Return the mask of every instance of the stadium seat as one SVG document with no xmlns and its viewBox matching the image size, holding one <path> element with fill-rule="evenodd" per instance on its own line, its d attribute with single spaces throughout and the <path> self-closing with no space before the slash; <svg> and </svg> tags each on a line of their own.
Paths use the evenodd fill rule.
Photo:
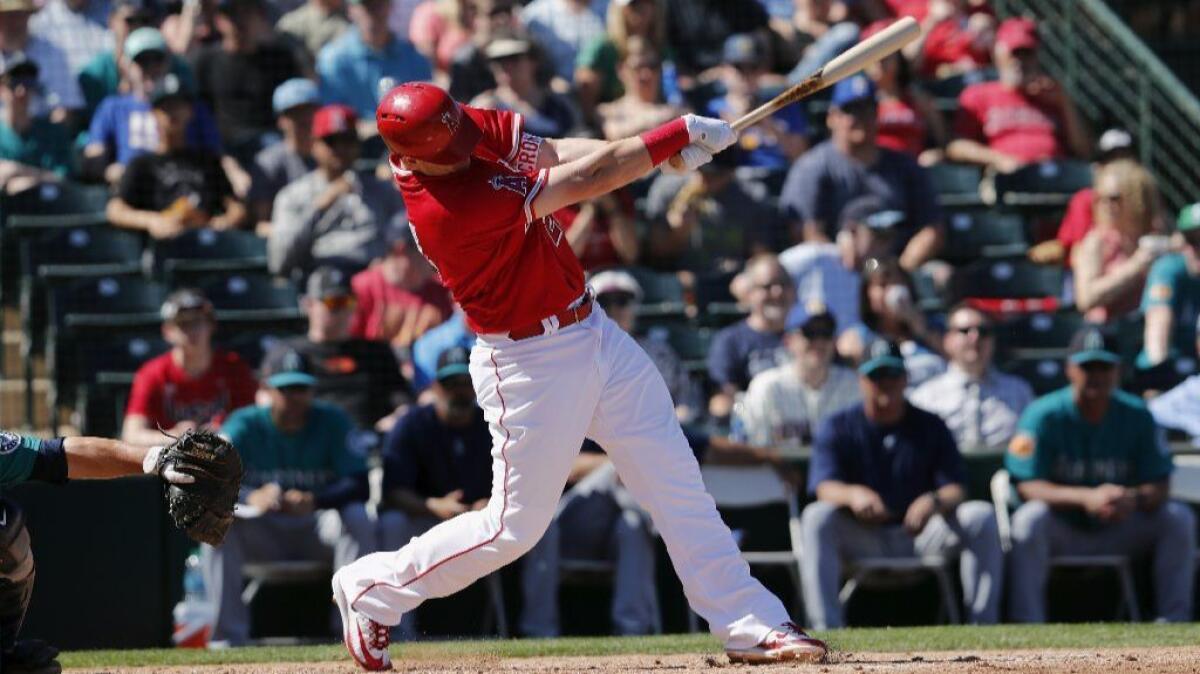
<svg viewBox="0 0 1200 674">
<path fill-rule="evenodd" d="M 959 96 L 966 87 L 977 83 L 996 80 L 998 71 L 990 67 L 970 71 L 950 77 L 923 82 L 922 86 L 927 93 L 936 99 L 954 101 L 956 105 Z"/>
<path fill-rule="evenodd" d="M 257 371 L 262 361 L 263 357 L 278 340 L 291 336 L 302 334 L 301 332 L 286 333 L 278 330 L 264 331 L 239 331 L 225 338 L 220 339 L 219 346 L 235 353 L 253 370 Z M 225 332 L 219 328 L 219 332 Z"/>
<path fill-rule="evenodd" d="M 991 260 L 980 260 L 955 270 L 950 286 L 955 296 L 959 298 L 990 300 L 1045 300 L 1039 304 L 1015 302 L 996 302 L 994 308 L 988 303 L 982 303 L 981 308 L 1013 313 L 1026 312 L 1035 308 L 1040 310 L 1057 309 L 1064 289 L 1064 270 L 1058 265 L 1039 265 L 1022 257 Z"/>
<path fill-rule="evenodd" d="M 220 324 L 225 327 L 240 330 L 289 330 L 304 327 L 305 318 L 299 307 L 299 293 L 291 282 L 274 278 L 266 274 L 246 273 L 210 276 L 198 282 L 199 288 L 213 304 Z"/>
<path fill-rule="evenodd" d="M 267 271 L 266 241 L 252 233 L 238 230 L 220 231 L 206 228 L 190 230 L 172 239 L 155 241 L 151 246 L 153 266 L 167 284 L 176 287 L 191 285 L 205 276 L 218 272 Z"/>
<path fill-rule="evenodd" d="M 681 318 L 685 316 L 686 307 L 682 285 L 678 277 L 673 272 L 659 272 L 643 268 L 631 268 L 626 270 L 636 279 L 642 290 L 643 296 L 638 311 L 639 318 L 646 320 L 655 320 L 665 318 Z"/>
<path fill-rule="evenodd" d="M 730 285 L 740 270 L 696 275 L 694 292 L 696 311 L 696 319 L 702 326 L 723 327 L 743 319 L 748 313 L 747 309 L 740 305 L 731 292 Z"/>
<path fill-rule="evenodd" d="M 1003 213 L 990 210 L 958 210 L 947 214 L 946 242 L 939 257 L 955 264 L 963 264 L 982 258 L 998 258 L 1023 255 L 1028 248 L 1024 219 L 1020 215 L 1013 213 Z"/>
<path fill-rule="evenodd" d="M 1060 555 L 1050 557 L 1050 566 L 1054 568 L 1075 569 L 1111 569 L 1117 576 L 1121 591 L 1119 610 L 1132 622 L 1140 622 L 1140 610 L 1134 582 L 1131 559 L 1122 555 Z M 1011 509 L 1013 504 L 1014 492 L 1008 472 L 1002 468 L 994 474 L 990 484 L 992 501 L 995 512 L 1003 550 L 1007 553 L 1012 549 Z"/>
<path fill-rule="evenodd" d="M 1079 160 L 1054 160 L 1026 166 L 1010 174 L 998 174 L 994 176 L 992 182 L 996 204 L 1015 208 L 1030 209 L 1055 209 L 1064 207 L 1075 192 L 1092 184 L 1092 171 L 1089 163 Z"/>
<path fill-rule="evenodd" d="M 1065 357 L 1057 356 L 1038 357 L 1017 358 L 1005 364 L 1000 368 L 1004 371 L 1024 379 L 1032 388 L 1035 394 L 1039 396 L 1061 388 L 1068 384 L 1064 370 Z"/>
<path fill-rule="evenodd" d="M 129 391 L 136 372 L 146 361 L 167 351 L 171 347 L 158 335 L 132 336 L 120 335 L 101 340 L 89 341 L 86 348 L 78 349 L 76 366 L 83 375 L 77 383 L 76 399 L 82 433 L 109 437 L 119 435 Z"/>
<path fill-rule="evenodd" d="M 947 207 L 978 207 L 984 204 L 980 191 L 980 184 L 982 180 L 982 170 L 976 166 L 943 162 L 929 167 L 927 171 L 940 204 Z"/>
<path fill-rule="evenodd" d="M 709 348 L 715 331 L 710 328 L 699 328 L 689 324 L 666 323 L 652 325 L 645 331 L 650 338 L 659 337 L 665 338 L 675 352 L 686 369 L 692 373 L 703 373 L 706 369 L 706 361 Z"/>
<path fill-rule="evenodd" d="M 1001 357 L 1018 358 L 1050 358 L 1065 357 L 1069 341 L 1083 323 L 1083 316 L 1072 309 L 1049 313 L 1034 313 L 1017 317 L 997 325 L 997 352 Z"/>
</svg>

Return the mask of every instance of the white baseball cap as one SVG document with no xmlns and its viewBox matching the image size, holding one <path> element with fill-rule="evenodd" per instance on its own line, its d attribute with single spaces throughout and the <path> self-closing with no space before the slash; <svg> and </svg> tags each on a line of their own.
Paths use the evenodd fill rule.
<svg viewBox="0 0 1200 674">
<path fill-rule="evenodd" d="M 622 292 L 630 294 L 638 301 L 642 299 L 643 291 L 636 279 L 627 272 L 619 270 L 608 270 L 596 274 L 591 278 L 589 283 L 597 296 L 612 292 Z"/>
</svg>

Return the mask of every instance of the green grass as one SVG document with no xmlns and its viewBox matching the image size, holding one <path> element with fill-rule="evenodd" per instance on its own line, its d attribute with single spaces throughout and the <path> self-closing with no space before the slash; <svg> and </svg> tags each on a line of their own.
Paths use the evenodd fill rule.
<svg viewBox="0 0 1200 674">
<path fill-rule="evenodd" d="M 1170 625 L 1105 623 L 1038 626 L 1001 626 L 984 628 L 963 626 L 852 629 L 822 634 L 836 651 L 881 652 L 1018 649 L 1152 647 L 1200 645 L 1200 624 Z M 492 640 L 428 642 L 392 645 L 393 658 L 424 660 L 478 656 L 502 657 L 571 656 L 633 654 L 720 653 L 719 643 L 706 634 L 626 638 L 563 638 L 551 640 Z M 166 650 L 86 651 L 64 653 L 59 659 L 65 667 L 158 666 L 271 662 L 302 662 L 339 661 L 347 658 L 341 645 L 239 648 L 220 651 Z"/>
</svg>

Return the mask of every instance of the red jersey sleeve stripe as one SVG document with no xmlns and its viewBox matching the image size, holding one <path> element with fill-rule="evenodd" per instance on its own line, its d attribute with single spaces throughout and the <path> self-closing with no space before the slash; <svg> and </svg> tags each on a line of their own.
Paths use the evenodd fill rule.
<svg viewBox="0 0 1200 674">
<path fill-rule="evenodd" d="M 526 230 L 530 226 L 537 217 L 533 210 L 532 203 L 544 185 L 548 175 L 548 169 L 543 169 L 538 172 L 536 180 L 525 199 L 524 204 L 524 210 L 526 218 Z"/>
<path fill-rule="evenodd" d="M 510 165 L 517 157 L 519 153 L 522 138 L 523 118 L 520 113 L 512 113 L 512 146 L 508 155 L 503 162 Z"/>
</svg>

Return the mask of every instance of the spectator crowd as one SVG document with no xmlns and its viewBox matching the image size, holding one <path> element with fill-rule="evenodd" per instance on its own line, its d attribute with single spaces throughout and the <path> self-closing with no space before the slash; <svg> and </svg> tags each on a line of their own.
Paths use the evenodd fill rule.
<svg viewBox="0 0 1200 674">
<path fill-rule="evenodd" d="M 958 568 L 966 620 L 1045 622 L 1048 573 L 1056 556 L 1113 554 L 1151 558 L 1155 618 L 1191 621 L 1196 528 L 1191 508 L 1169 498 L 1170 438 L 1200 443 L 1200 374 L 1187 379 L 1200 347 L 1200 203 L 1169 215 L 1129 133 L 1118 128 L 1096 135 L 1063 86 L 1042 68 L 1039 27 L 1028 18 L 998 16 L 986 0 L 189 0 L 3 0 L 0 4 L 0 186 L 5 197 L 69 181 L 107 186 L 109 226 L 137 232 L 153 246 L 197 229 L 245 231 L 266 241 L 264 274 L 297 289 L 304 330 L 278 333 L 255 361 L 224 345 L 220 310 L 196 287 L 176 287 L 161 308 L 163 352 L 136 371 L 121 427 L 125 440 L 148 444 L 198 426 L 218 427 L 241 449 L 247 470 L 238 518 L 224 547 L 203 549 L 205 586 L 217 609 L 213 640 L 238 645 L 253 636 L 242 592 L 245 564 L 289 560 L 345 561 L 400 545 L 444 520 L 485 506 L 491 493 L 493 443 L 466 370 L 473 334 L 414 240 L 373 119 L 378 98 L 393 82 L 434 80 L 465 103 L 520 112 L 525 132 L 541 136 L 627 137 L 687 111 L 734 120 L 901 15 L 917 17 L 922 39 L 804 104 L 794 105 L 742 132 L 737 145 L 691 175 L 661 175 L 554 215 L 588 273 L 598 304 L 653 356 L 701 465 L 769 466 L 801 505 L 799 581 L 809 624 L 820 629 L 845 625 L 840 585 L 857 560 L 940 556 Z M 561 634 L 557 589 L 562 567 L 581 560 L 607 563 L 613 577 L 612 632 L 639 635 L 660 630 L 654 525 L 626 490 L 602 448 L 589 440 L 581 450 L 547 537 L 522 560 L 522 635 Z M 1046 293 L 1060 311 L 979 288 L 963 270 L 991 260 L 979 247 L 965 260 L 954 253 L 985 206 L 958 207 L 942 199 L 945 175 L 966 170 L 987 188 L 1021 176 L 1050 176 L 1074 166 L 1093 176 L 1062 208 L 1019 213 L 1025 248 L 989 267 L 998 284 L 1029 266 L 1057 271 L 1065 281 Z M 1003 516 L 968 489 L 967 459 L 1001 455 L 1013 485 Z M 1039 322 L 1072 325 L 1037 363 L 1049 383 L 1010 366 Z M 406 637 L 420 632 L 419 615 L 398 627 Z M 789 466 L 806 459 L 806 477 Z M 383 475 L 372 489 L 369 466 Z"/>
</svg>

